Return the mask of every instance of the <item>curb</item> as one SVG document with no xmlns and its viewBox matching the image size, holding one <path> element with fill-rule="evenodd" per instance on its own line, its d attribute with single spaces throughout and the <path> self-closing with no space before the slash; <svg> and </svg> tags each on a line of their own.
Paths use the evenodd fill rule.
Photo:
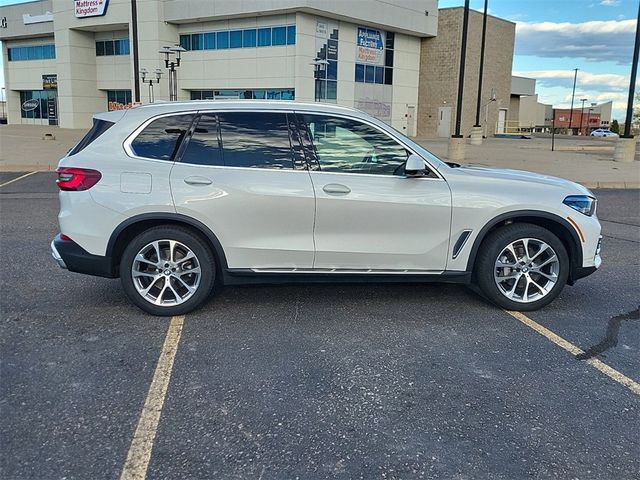
<svg viewBox="0 0 640 480">
<path fill-rule="evenodd" d="M 596 189 L 640 189 L 640 182 L 584 182 L 586 183 L 576 182 L 587 188 Z"/>
</svg>

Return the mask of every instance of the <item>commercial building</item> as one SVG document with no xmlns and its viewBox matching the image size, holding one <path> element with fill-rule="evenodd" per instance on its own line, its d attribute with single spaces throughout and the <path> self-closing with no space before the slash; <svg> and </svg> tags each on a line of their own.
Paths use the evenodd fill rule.
<svg viewBox="0 0 640 480">
<path fill-rule="evenodd" d="M 254 98 L 333 102 L 363 109 L 411 135 L 415 136 L 421 41 L 437 34 L 437 0 L 378 0 L 356 1 L 320 0 L 264 0 L 242 1 L 191 0 L 41 0 L 0 8 L 8 116 L 9 123 L 57 124 L 70 128 L 87 128 L 95 112 L 130 106 L 137 98 L 144 103 L 149 100 L 148 84 L 142 84 L 139 71 L 144 68 L 149 72 L 146 79 L 155 79 L 155 69 L 161 69 L 163 76 L 153 87 L 155 100 L 169 100 L 169 89 L 164 55 L 158 52 L 165 46 L 181 45 L 184 49 L 177 72 L 177 96 L 179 100 L 216 98 Z M 137 21 L 132 21 L 132 3 L 137 7 Z"/>
<path fill-rule="evenodd" d="M 454 133 L 458 81 L 461 55 L 462 30 L 464 9 L 459 7 L 439 9 L 438 14 L 438 29 L 436 37 L 422 39 L 418 111 L 418 135 L 427 137 L 434 136 L 447 137 Z M 481 104 L 480 124 L 484 127 L 485 135 L 493 135 L 497 129 L 504 128 L 508 114 L 511 89 L 511 79 L 515 34 L 515 23 L 488 15 Z M 477 98 L 483 14 L 472 10 L 469 14 L 467 51 L 465 61 L 464 90 L 461 123 L 461 132 L 467 136 L 475 123 Z"/>
</svg>

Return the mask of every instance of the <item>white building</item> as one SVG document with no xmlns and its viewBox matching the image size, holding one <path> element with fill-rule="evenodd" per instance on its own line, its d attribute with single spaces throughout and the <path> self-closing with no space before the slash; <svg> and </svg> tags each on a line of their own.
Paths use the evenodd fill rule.
<svg viewBox="0 0 640 480">
<path fill-rule="evenodd" d="M 217 98 L 221 97 L 283 99 L 333 102 L 366 110 L 409 134 L 414 134 L 419 80 L 421 39 L 437 35 L 437 0 L 136 0 L 40 0 L 28 3 L 0 7 L 0 38 L 3 42 L 4 69 L 9 123 L 57 124 L 70 128 L 87 128 L 94 112 L 127 107 L 136 100 L 149 101 L 148 85 L 141 83 L 139 71 L 145 67 L 152 79 L 156 68 L 164 72 L 159 83 L 154 85 L 155 100 L 168 100 L 169 92 L 164 57 L 159 51 L 165 46 L 182 45 L 185 49 L 177 73 L 178 99 Z M 137 21 L 132 21 L 134 5 L 137 11 Z M 320 66 L 313 66 L 314 59 L 321 59 Z"/>
</svg>

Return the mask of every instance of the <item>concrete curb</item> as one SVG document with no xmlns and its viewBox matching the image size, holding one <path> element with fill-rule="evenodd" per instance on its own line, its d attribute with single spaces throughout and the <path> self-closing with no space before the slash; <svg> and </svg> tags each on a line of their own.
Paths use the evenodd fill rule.
<svg viewBox="0 0 640 480">
<path fill-rule="evenodd" d="M 640 182 L 587 182 L 583 183 L 581 182 L 577 182 L 587 188 L 594 189 L 640 189 Z"/>
</svg>

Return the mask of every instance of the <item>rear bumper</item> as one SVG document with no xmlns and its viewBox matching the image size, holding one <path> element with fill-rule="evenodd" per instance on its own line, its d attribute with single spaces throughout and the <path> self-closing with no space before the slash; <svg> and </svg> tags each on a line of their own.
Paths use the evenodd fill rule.
<svg viewBox="0 0 640 480">
<path fill-rule="evenodd" d="M 113 265 L 111 257 L 94 255 L 89 253 L 77 244 L 71 240 L 62 240 L 58 234 L 51 243 L 52 256 L 61 268 L 74 272 L 109 278 L 117 278 L 117 272 Z"/>
</svg>

